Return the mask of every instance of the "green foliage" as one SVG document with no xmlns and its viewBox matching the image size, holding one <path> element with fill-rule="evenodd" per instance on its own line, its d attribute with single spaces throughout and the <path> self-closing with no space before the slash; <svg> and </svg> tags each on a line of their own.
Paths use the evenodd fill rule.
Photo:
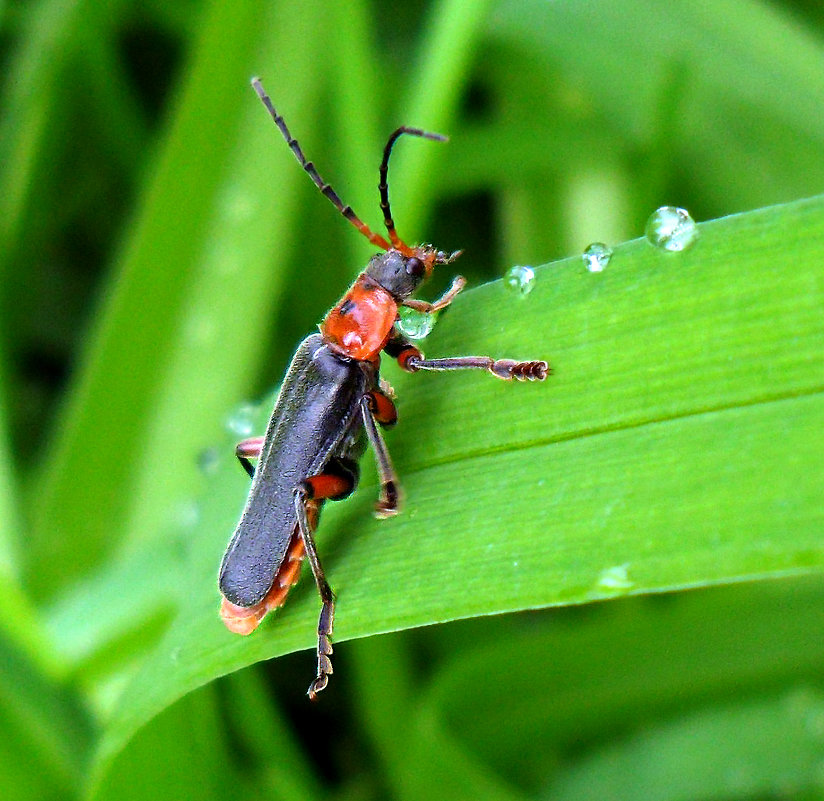
<svg viewBox="0 0 824 801">
<path fill-rule="evenodd" d="M 457 0 L 398 5 L 191 0 L 178 4 L 43 0 L 1 6 L 3 75 L 0 127 L 0 574 L 4 581 L 0 635 L 0 785 L 9 799 L 275 798 L 640 799 L 817 798 L 824 759 L 822 472 L 824 308 L 824 127 L 823 18 L 818 10 L 726 0 L 707 10 L 688 2 L 515 3 Z M 555 374 L 543 385 L 508 385 L 483 375 L 405 375 L 389 363 L 383 371 L 397 390 L 401 424 L 386 437 L 405 490 L 404 514 L 383 522 L 371 518 L 376 489 L 370 458 L 354 498 L 325 508 L 318 543 L 338 599 L 334 679 L 315 707 L 306 703 L 318 602 L 308 575 L 252 638 L 231 636 L 217 620 L 216 569 L 249 485 L 231 453 L 241 422 L 262 430 L 276 384 L 295 345 L 343 291 L 371 250 L 304 178 L 247 84 L 258 73 L 303 148 L 345 201 L 377 227 L 376 165 L 386 132 L 403 122 L 450 133 L 449 145 L 403 140 L 389 175 L 394 215 L 403 237 L 467 251 L 458 264 L 471 282 L 424 344 L 428 355 L 476 353 L 550 360 Z M 684 254 L 664 253 L 637 238 L 650 211 L 663 204 L 684 205 L 702 222 L 698 242 Z M 519 299 L 494 280 L 512 263 L 538 263 L 534 292 Z M 605 273 L 587 274 L 577 254 L 594 239 L 616 246 Z M 267 400 L 249 413 L 239 404 L 264 394 Z"/>
</svg>

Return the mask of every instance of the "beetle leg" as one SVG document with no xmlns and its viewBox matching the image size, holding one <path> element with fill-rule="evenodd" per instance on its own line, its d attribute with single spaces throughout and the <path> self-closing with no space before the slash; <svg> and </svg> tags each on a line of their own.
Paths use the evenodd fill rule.
<svg viewBox="0 0 824 801">
<path fill-rule="evenodd" d="M 484 369 L 503 380 L 544 380 L 550 371 L 546 361 L 529 361 L 521 362 L 510 359 L 504 359 L 494 360 L 490 357 L 455 357 L 425 360 L 421 356 L 409 355 L 402 366 L 408 371 L 415 372 L 419 370 L 446 371 L 465 369 Z"/>
<path fill-rule="evenodd" d="M 431 314 L 440 310 L 448 306 L 463 288 L 466 284 L 466 279 L 462 276 L 456 276 L 453 280 L 451 287 L 437 300 L 431 303 L 417 299 L 409 298 L 404 299 L 399 304 L 417 311 Z"/>
<path fill-rule="evenodd" d="M 369 401 L 370 410 L 375 420 L 383 427 L 393 427 L 397 422 L 398 416 L 396 407 L 392 395 L 382 387 L 379 389 L 373 389 L 366 397 Z M 390 391 L 392 387 L 387 387 Z"/>
<path fill-rule="evenodd" d="M 545 360 L 520 362 L 510 359 L 495 360 L 487 356 L 464 356 L 433 359 L 424 359 L 419 349 L 412 345 L 398 340 L 391 340 L 386 349 L 390 356 L 396 358 L 400 367 L 408 372 L 416 372 L 420 370 L 439 371 L 447 371 L 469 369 L 477 369 L 486 370 L 502 380 L 544 380 L 551 371 Z"/>
<path fill-rule="evenodd" d="M 235 449 L 235 453 L 243 468 L 251 478 L 254 478 L 255 470 L 250 460 L 258 458 L 260 454 L 265 438 L 262 436 L 245 439 L 238 443 Z"/>
<path fill-rule="evenodd" d="M 381 486 L 380 496 L 375 506 L 375 515 L 381 519 L 397 514 L 400 502 L 399 486 L 389 453 L 378 426 L 377 422 L 385 423 L 383 415 L 388 415 L 390 406 L 393 413 L 389 419 L 393 424 L 397 417 L 393 403 L 383 394 L 375 390 L 361 398 L 361 408 L 365 430 L 374 453 Z"/>
<path fill-rule="evenodd" d="M 313 701 L 319 692 L 325 688 L 328 682 L 328 677 L 333 671 L 330 657 L 333 651 L 331 641 L 334 617 L 334 595 L 327 581 L 317 553 L 307 512 L 307 505 L 318 499 L 313 497 L 316 487 L 321 488 L 327 478 L 345 481 L 339 477 L 322 475 L 313 477 L 301 483 L 295 491 L 294 500 L 299 532 L 322 602 L 322 606 L 318 621 L 317 664 L 317 675 L 310 685 L 307 693 Z"/>
</svg>

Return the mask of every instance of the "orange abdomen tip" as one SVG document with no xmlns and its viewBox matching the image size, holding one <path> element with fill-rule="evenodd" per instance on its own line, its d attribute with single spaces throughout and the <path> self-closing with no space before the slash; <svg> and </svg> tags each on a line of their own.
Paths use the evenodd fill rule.
<svg viewBox="0 0 824 801">
<path fill-rule="evenodd" d="M 255 630 L 266 615 L 283 604 L 292 585 L 296 583 L 299 577 L 301 562 L 305 554 L 304 544 L 300 536 L 295 536 L 291 544 L 281 569 L 276 576 L 272 587 L 264 598 L 258 603 L 250 607 L 237 606 L 223 597 L 220 609 L 220 616 L 229 631 L 242 635 L 249 635 Z"/>
</svg>

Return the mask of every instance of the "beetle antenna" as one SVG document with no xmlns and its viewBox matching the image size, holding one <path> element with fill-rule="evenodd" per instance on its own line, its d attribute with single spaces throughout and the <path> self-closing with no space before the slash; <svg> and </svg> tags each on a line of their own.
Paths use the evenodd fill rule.
<svg viewBox="0 0 824 801">
<path fill-rule="evenodd" d="M 380 199 L 380 207 L 383 213 L 385 225 L 393 248 L 403 251 L 410 251 L 409 247 L 401 240 L 395 229 L 395 225 L 391 215 L 390 204 L 388 194 L 388 164 L 391 151 L 395 142 L 401 135 L 406 134 L 437 141 L 447 141 L 449 137 L 415 128 L 402 126 L 392 133 L 384 149 L 383 157 L 380 167 L 380 181 L 379 185 Z"/>
<path fill-rule="evenodd" d="M 388 250 L 390 246 L 384 237 L 373 232 L 355 213 L 349 205 L 345 205 L 331 186 L 322 179 L 311 160 L 307 161 L 297 140 L 293 138 L 281 115 L 277 112 L 271 100 L 263 88 L 259 78 L 255 77 L 250 83 L 273 119 L 295 157 L 323 195 L 332 202 L 339 212 L 363 234 L 371 243 L 384 250 Z M 394 139 L 391 139 L 384 156 L 384 162 L 381 169 L 385 184 L 385 164 L 388 159 L 388 152 Z M 393 227 L 390 231 L 390 236 L 397 238 Z M 396 138 L 403 129 L 392 135 Z M 386 199 L 386 209 L 388 215 L 388 199 Z M 422 131 L 416 135 L 426 135 Z"/>
</svg>

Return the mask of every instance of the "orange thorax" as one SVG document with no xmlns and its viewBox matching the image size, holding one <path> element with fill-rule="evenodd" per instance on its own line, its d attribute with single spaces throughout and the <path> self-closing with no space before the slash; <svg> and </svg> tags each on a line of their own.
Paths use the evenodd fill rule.
<svg viewBox="0 0 824 801">
<path fill-rule="evenodd" d="M 365 275 L 361 274 L 343 298 L 328 314 L 321 324 L 320 331 L 332 347 L 351 358 L 362 361 L 369 361 L 375 358 L 385 344 L 397 317 L 397 303 L 390 293 Z"/>
</svg>

